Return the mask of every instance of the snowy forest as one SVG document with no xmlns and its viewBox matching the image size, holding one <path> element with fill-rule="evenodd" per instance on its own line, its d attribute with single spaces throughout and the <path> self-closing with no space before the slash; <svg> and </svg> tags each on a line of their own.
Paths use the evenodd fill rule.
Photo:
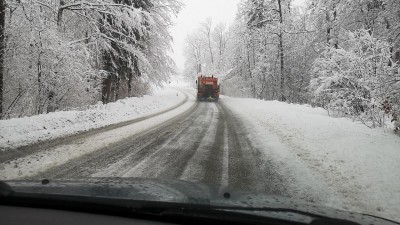
<svg viewBox="0 0 400 225">
<path fill-rule="evenodd" d="M 222 95 L 284 101 L 290 103 L 305 103 L 325 108 L 334 116 L 347 116 L 359 121 L 370 127 L 381 127 L 390 121 L 399 124 L 397 120 L 400 110 L 400 1 L 396 0 L 308 0 L 305 7 L 294 7 L 291 0 L 242 0 L 238 6 L 238 13 L 234 25 L 216 24 L 210 19 L 200 24 L 197 29 L 186 37 L 184 75 L 191 80 L 199 74 L 220 77 Z"/>
<path fill-rule="evenodd" d="M 246 97 L 312 105 L 325 108 L 333 116 L 347 116 L 359 121 L 370 127 L 382 127 L 389 121 L 399 124 L 400 106 L 400 0 L 306 0 L 306 7 L 295 7 L 292 0 L 242 0 L 238 6 L 238 12 L 233 25 L 216 24 L 210 19 L 203 22 L 191 33 L 186 36 L 184 76 L 192 82 L 198 74 L 220 77 L 222 94 L 235 97 Z M 170 75 L 176 73 L 175 64 L 170 56 L 172 39 L 169 28 L 173 26 L 173 19 L 184 6 L 181 0 L 0 0 L 0 118 L 5 119 L 29 116 L 84 107 L 101 102 L 105 104 L 122 98 L 140 96 L 147 93 L 152 85 L 159 85 L 169 80 Z"/>
<path fill-rule="evenodd" d="M 149 85 L 158 85 L 167 80 L 171 74 L 175 72 L 175 64 L 168 54 L 171 48 L 172 39 L 168 30 L 172 25 L 172 18 L 182 9 L 182 2 L 173 0 L 0 0 L 1 51 L 0 60 L 0 115 L 2 119 L 29 116 L 90 105 L 99 102 L 108 103 L 122 98 L 144 95 L 149 89 Z"/>
</svg>

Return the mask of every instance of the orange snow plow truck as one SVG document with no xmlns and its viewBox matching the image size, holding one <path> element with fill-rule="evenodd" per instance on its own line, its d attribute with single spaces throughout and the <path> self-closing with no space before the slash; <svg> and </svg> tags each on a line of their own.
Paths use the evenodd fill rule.
<svg viewBox="0 0 400 225">
<path fill-rule="evenodd" d="M 197 99 L 198 101 L 207 100 L 211 100 L 218 101 L 219 97 L 220 86 L 219 86 L 218 82 L 218 78 L 212 77 L 214 76 L 209 77 L 203 76 L 199 76 L 196 82 L 197 84 Z"/>
</svg>

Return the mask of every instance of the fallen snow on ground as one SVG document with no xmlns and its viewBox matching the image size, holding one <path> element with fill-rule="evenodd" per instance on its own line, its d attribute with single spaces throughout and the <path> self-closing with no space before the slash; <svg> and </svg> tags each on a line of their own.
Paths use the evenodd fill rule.
<svg viewBox="0 0 400 225">
<path fill-rule="evenodd" d="M 77 158 L 83 155 L 88 154 L 132 136 L 139 134 L 143 134 L 151 128 L 153 128 L 171 119 L 191 108 L 195 103 L 195 97 L 188 93 L 188 100 L 178 107 L 161 114 L 152 117 L 147 119 L 114 129 L 99 133 L 86 138 L 85 140 L 78 140 L 49 149 L 31 154 L 27 156 L 15 159 L 2 164 L 0 162 L 0 180 L 22 179 L 39 174 L 44 171 L 48 170 L 53 167 L 59 166 L 70 160 Z"/>
<path fill-rule="evenodd" d="M 88 110 L 78 111 L 63 111 L 29 117 L 4 120 L 0 120 L 0 151 L 4 151 L 46 140 L 53 139 L 82 132 L 116 123 L 122 122 L 157 113 L 172 107 L 183 101 L 185 97 L 182 93 L 174 89 L 168 88 L 163 89 L 155 89 L 152 95 L 146 95 L 142 97 L 129 98 L 123 99 L 113 103 L 105 104 L 99 104 L 91 106 Z"/>
<path fill-rule="evenodd" d="M 323 204 L 333 207 L 385 217 L 400 221 L 400 138 L 391 131 L 379 129 L 370 129 L 363 125 L 345 118 L 335 118 L 329 117 L 326 111 L 320 108 L 313 108 L 307 105 L 286 104 L 281 102 L 223 97 L 221 102 L 231 108 L 235 115 L 242 119 L 255 146 L 263 150 L 265 156 L 280 163 L 284 175 L 292 174 L 294 196 L 300 197 L 311 194 L 319 197 Z"/>
</svg>

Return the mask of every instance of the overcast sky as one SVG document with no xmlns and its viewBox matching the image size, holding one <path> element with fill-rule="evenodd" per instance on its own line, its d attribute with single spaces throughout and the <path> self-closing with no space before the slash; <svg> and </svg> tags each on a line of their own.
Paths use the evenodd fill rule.
<svg viewBox="0 0 400 225">
<path fill-rule="evenodd" d="M 184 43 L 186 35 L 190 33 L 197 28 L 200 23 L 204 22 L 208 18 L 212 19 L 213 24 L 217 24 L 221 22 L 226 23 L 228 27 L 233 22 L 237 12 L 237 6 L 240 0 L 182 0 L 185 6 L 178 16 L 175 20 L 176 25 L 171 29 L 173 40 L 174 38 L 173 49 L 174 53 L 173 53 L 172 57 L 176 63 L 179 70 L 183 70 L 184 64 L 184 60 L 183 53 Z M 295 0 L 295 4 L 301 4 L 305 0 Z"/>
</svg>

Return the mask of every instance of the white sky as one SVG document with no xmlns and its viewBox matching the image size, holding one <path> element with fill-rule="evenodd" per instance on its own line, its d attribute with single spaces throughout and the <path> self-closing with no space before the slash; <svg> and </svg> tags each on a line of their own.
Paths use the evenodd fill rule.
<svg viewBox="0 0 400 225">
<path fill-rule="evenodd" d="M 186 5 L 175 20 L 176 25 L 171 29 L 171 33 L 174 40 L 173 47 L 173 51 L 172 57 L 177 65 L 178 69 L 182 72 L 184 65 L 184 60 L 183 51 L 185 39 L 187 35 L 197 28 L 200 23 L 205 22 L 207 18 L 211 18 L 213 23 L 213 24 L 224 23 L 228 26 L 234 21 L 237 11 L 237 6 L 240 0 L 181 0 Z M 294 5 L 300 5 L 306 0 L 294 0 Z"/>
</svg>

